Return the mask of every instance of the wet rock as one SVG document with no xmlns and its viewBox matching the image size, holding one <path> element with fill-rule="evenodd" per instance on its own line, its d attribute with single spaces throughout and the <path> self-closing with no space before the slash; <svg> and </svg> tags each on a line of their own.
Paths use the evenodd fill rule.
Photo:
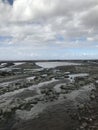
<svg viewBox="0 0 98 130">
<path fill-rule="evenodd" d="M 31 109 L 34 105 L 35 104 L 30 105 L 32 104 L 29 103 L 25 104 L 22 106 L 21 107 L 22 110 L 25 110 L 23 109 L 27 110 L 31 110 Z"/>
<path fill-rule="evenodd" d="M 91 117 L 89 120 L 90 124 L 93 120 Z"/>
<path fill-rule="evenodd" d="M 78 128 L 76 128 L 76 130 L 81 130 Z"/>
<path fill-rule="evenodd" d="M 3 120 L 3 115 L 1 115 L 0 118 L 0 120 Z"/>
<path fill-rule="evenodd" d="M 95 95 L 93 94 L 91 94 L 90 97 L 91 100 L 94 100 L 95 99 Z"/>
<path fill-rule="evenodd" d="M 65 94 L 60 94 L 60 96 L 58 97 L 60 100 L 65 99 L 66 99 L 66 98 Z"/>
<path fill-rule="evenodd" d="M 16 105 L 14 104 L 13 103 L 10 107 L 12 110 L 16 108 Z"/>
<path fill-rule="evenodd" d="M 8 108 L 6 107 L 2 109 L 2 113 L 4 114 L 5 113 L 11 113 L 12 109 L 11 111 L 11 108 Z"/>
<path fill-rule="evenodd" d="M 95 83 L 96 88 L 98 88 L 98 80 L 96 80 Z"/>
<path fill-rule="evenodd" d="M 81 121 L 84 121 L 88 123 L 90 123 L 94 120 L 92 118 L 84 117 L 83 118 L 82 116 Z"/>
<path fill-rule="evenodd" d="M 9 107 L 6 111 L 6 112 L 10 113 L 12 111 Z"/>
<path fill-rule="evenodd" d="M 22 103 L 20 104 L 15 104 L 16 108 L 18 108 L 22 105 L 24 104 Z"/>
<path fill-rule="evenodd" d="M 49 95 L 49 98 L 54 98 L 54 94 L 50 94 L 52 95 Z"/>
<path fill-rule="evenodd" d="M 36 99 L 32 101 L 32 104 L 37 104 L 38 103 L 38 99 L 37 101 Z"/>
<path fill-rule="evenodd" d="M 21 99 L 19 98 L 15 98 L 14 101 L 16 103 L 20 103 L 21 101 Z"/>
<path fill-rule="evenodd" d="M 62 90 L 61 93 L 64 94 L 66 93 L 66 90 Z"/>
<path fill-rule="evenodd" d="M 45 94 L 46 92 L 45 88 L 44 90 L 43 88 L 41 91 L 41 94 Z"/>
<path fill-rule="evenodd" d="M 58 88 L 54 90 L 55 95 L 59 95 L 61 92 L 61 90 L 62 89 Z"/>
<path fill-rule="evenodd" d="M 69 75 L 65 75 L 64 78 L 69 78 Z"/>
<path fill-rule="evenodd" d="M 82 86 L 86 85 L 85 84 L 85 82 L 83 81 L 79 81 L 79 85 Z"/>
<path fill-rule="evenodd" d="M 0 115 L 2 115 L 2 109 L 0 109 Z"/>
<path fill-rule="evenodd" d="M 38 100 L 39 101 L 43 101 L 45 99 L 43 97 L 39 97 Z"/>
<path fill-rule="evenodd" d="M 85 121 L 83 124 L 82 122 L 82 125 L 80 127 L 81 130 L 85 129 L 88 125 Z"/>
<path fill-rule="evenodd" d="M 68 92 L 70 91 L 66 90 L 66 94 L 70 93 Z"/>
<path fill-rule="evenodd" d="M 82 110 L 82 108 L 83 110 L 85 106 L 83 105 L 85 104 L 80 104 L 79 106 L 78 104 L 78 109 Z"/>
<path fill-rule="evenodd" d="M 66 89 L 66 86 L 63 85 L 62 84 L 60 88 L 62 89 Z"/>
<path fill-rule="evenodd" d="M 21 106 L 20 109 L 23 110 L 25 109 L 25 106 Z"/>
</svg>

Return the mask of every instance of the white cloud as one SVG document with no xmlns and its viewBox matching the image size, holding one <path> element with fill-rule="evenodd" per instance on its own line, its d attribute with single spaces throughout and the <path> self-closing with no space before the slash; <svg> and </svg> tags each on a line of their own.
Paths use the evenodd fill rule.
<svg viewBox="0 0 98 130">
<path fill-rule="evenodd" d="M 37 47 L 40 51 L 42 48 L 47 48 L 51 46 L 51 48 L 55 46 L 59 48 L 64 48 L 62 47 L 69 48 L 86 48 L 91 47 L 95 48 L 96 46 L 97 45 L 92 43 L 98 41 L 98 14 L 97 16 L 98 8 L 98 0 L 46 0 L 14 0 L 13 6 L 9 5 L 8 3 L 4 3 L 0 0 L 0 12 L 0 36 L 8 36 L 13 37 L 2 42 L 5 44 L 14 46 L 18 48 L 18 47 L 23 46 L 24 48 L 28 47 L 37 49 Z M 32 55 L 32 53 L 29 54 Z"/>
</svg>

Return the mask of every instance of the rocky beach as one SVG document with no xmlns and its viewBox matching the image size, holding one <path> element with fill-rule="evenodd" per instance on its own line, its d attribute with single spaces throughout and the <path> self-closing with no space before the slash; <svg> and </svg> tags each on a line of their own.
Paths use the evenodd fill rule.
<svg viewBox="0 0 98 130">
<path fill-rule="evenodd" d="M 0 130 L 56 130 L 98 130 L 98 61 L 71 61 L 39 62 L 29 61 L 27 62 L 1 62 L 0 65 Z"/>
</svg>

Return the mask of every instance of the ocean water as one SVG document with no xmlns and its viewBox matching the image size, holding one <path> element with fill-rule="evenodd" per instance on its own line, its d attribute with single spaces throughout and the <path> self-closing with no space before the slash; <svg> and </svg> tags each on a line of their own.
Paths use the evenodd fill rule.
<svg viewBox="0 0 98 130">
<path fill-rule="evenodd" d="M 67 62 L 36 62 L 36 66 L 37 65 L 44 68 L 53 68 L 59 66 L 66 66 L 77 65 L 81 65 L 81 63 Z"/>
</svg>

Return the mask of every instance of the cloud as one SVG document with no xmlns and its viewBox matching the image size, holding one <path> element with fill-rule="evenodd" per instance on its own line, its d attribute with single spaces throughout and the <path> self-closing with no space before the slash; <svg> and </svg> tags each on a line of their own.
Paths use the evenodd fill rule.
<svg viewBox="0 0 98 130">
<path fill-rule="evenodd" d="M 20 54 L 19 48 L 23 48 L 22 53 L 23 55 L 27 48 L 27 57 L 31 56 L 33 57 L 38 56 L 42 54 L 42 50 L 44 51 L 45 49 L 50 51 L 51 52 L 52 48 L 58 53 L 60 52 L 56 50 L 62 50 L 62 48 L 67 49 L 72 49 L 73 47 L 73 51 L 76 49 L 86 48 L 87 49 L 91 48 L 95 49 L 98 45 L 97 46 L 98 36 L 98 14 L 97 16 L 98 8 L 98 1 L 96 0 L 61 0 L 15 0 L 13 1 L 7 0 L 3 1 L 0 1 L 0 12 L 0 37 L 5 37 L 5 40 L 0 40 L 0 48 L 1 46 L 7 47 L 10 46 L 9 51 L 10 49 L 11 48 L 16 48 L 18 54 Z M 59 54 L 52 53 L 54 57 Z M 33 52 L 28 49 L 35 50 L 33 54 L 31 53 Z M 83 52 L 83 57 L 85 53 L 86 52 Z M 6 52 L 7 51 L 9 50 L 6 48 Z M 70 53 L 72 57 L 73 53 L 72 54 Z M 44 53 L 43 56 L 44 58 Z"/>
<path fill-rule="evenodd" d="M 85 15 L 84 15 L 82 20 L 84 25 L 89 28 L 96 29 L 97 28 L 98 30 L 98 4 L 90 10 L 85 13 Z"/>
</svg>

